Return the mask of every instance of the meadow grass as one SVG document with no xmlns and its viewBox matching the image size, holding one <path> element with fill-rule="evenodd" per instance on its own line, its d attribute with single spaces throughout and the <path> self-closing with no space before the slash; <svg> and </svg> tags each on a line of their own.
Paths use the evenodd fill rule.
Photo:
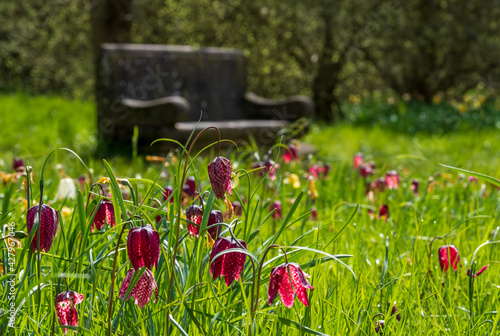
<svg viewBox="0 0 500 336">
<path fill-rule="evenodd" d="M 288 261 L 300 263 L 315 290 L 309 292 L 310 306 L 306 307 L 296 299 L 292 309 L 285 308 L 278 296 L 270 306 L 266 303 L 271 268 L 285 262 L 279 249 L 272 249 L 267 256 L 262 271 L 256 314 L 252 317 L 253 269 L 248 255 L 240 280 L 228 288 L 222 279 L 212 280 L 209 271 L 210 242 L 203 233 L 199 239 L 189 237 L 183 216 L 178 236 L 176 230 L 179 217 L 193 200 L 182 203 L 180 189 L 185 156 L 179 150 L 167 158 L 168 166 L 160 177 L 162 164 L 150 163 L 139 157 L 134 161 L 114 157 L 108 164 L 89 154 L 96 142 L 75 139 L 75 134 L 94 135 L 91 104 L 54 98 L 13 95 L 0 99 L 21 120 L 36 120 L 46 127 L 33 128 L 30 136 L 1 140 L 4 162 L 0 170 L 11 172 L 12 147 L 19 144 L 19 152 L 34 169 L 31 200 L 39 202 L 41 172 L 44 160 L 53 149 L 61 146 L 82 150 L 85 163 L 92 169 L 94 180 L 107 176 L 117 219 L 116 226 L 92 233 L 89 228 L 98 196 L 86 207 L 90 180 L 84 166 L 69 152 L 57 151 L 48 159 L 44 176 L 44 201 L 60 212 L 60 226 L 50 251 L 42 254 L 39 266 L 36 253 L 28 253 L 27 238 L 23 238 L 14 258 L 14 270 L 10 270 L 7 246 L 2 242 L 3 270 L 15 273 L 15 300 L 9 300 L 10 286 L 8 275 L 0 276 L 2 286 L 0 335 L 43 335 L 64 334 L 56 318 L 54 301 L 60 276 L 66 277 L 69 289 L 85 295 L 84 301 L 76 306 L 79 316 L 78 334 L 108 335 L 108 322 L 115 335 L 166 335 L 167 331 L 173 335 L 265 335 L 374 335 L 376 320 L 385 320 L 384 333 L 390 335 L 498 335 L 500 316 L 497 310 L 500 295 L 498 234 L 499 191 L 480 178 L 478 183 L 439 165 L 443 163 L 499 177 L 499 134 L 493 130 L 451 132 L 446 135 L 415 134 L 410 136 L 378 126 L 369 127 L 340 124 L 332 126 L 315 125 L 304 140 L 317 146 L 318 152 L 290 163 L 282 161 L 283 148 L 277 146 L 269 153 L 246 148 L 220 153 L 232 161 L 234 172 L 240 171 L 230 201 L 239 200 L 244 204 L 243 216 L 226 219 L 236 237 L 245 241 L 249 252 L 260 261 L 265 247 L 273 243 L 286 247 Z M 159 302 L 150 301 L 142 310 L 132 300 L 118 300 L 118 290 L 130 266 L 126 246 L 129 228 L 141 224 L 132 218 L 133 213 L 154 225 L 163 241 L 159 265 L 152 270 L 159 289 Z M 26 194 L 21 180 L 1 185 L 2 223 L 14 223 L 16 230 L 26 232 Z M 226 211 L 224 202 L 214 199 L 206 167 L 218 153 L 213 149 L 193 159 L 186 176 L 195 176 L 205 200 L 205 215 L 211 209 Z M 87 174 L 87 184 L 76 199 L 55 200 L 60 177 L 54 166 L 60 162 L 71 177 Z M 375 192 L 372 199 L 366 193 L 367 183 L 393 169 L 399 172 L 402 181 L 397 189 Z M 454 244 L 460 252 L 460 263 L 456 271 L 449 269 L 445 274 L 439 267 L 437 249 L 444 244 Z M 377 165 L 373 176 L 364 180 L 352 164 L 353 155 L 360 151 Z M 251 171 L 254 161 L 268 159 L 277 161 L 276 179 L 254 170 L 247 175 L 241 170 Z M 29 126 L 4 113 L 1 120 L 10 120 L 6 132 L 12 136 Z M 321 168 L 327 162 L 331 167 L 327 177 L 312 178 L 309 169 L 314 163 Z M 273 220 L 269 207 L 276 199 L 282 202 L 282 218 Z M 174 204 L 163 200 L 161 186 L 174 186 Z M 17 310 L 15 328 L 8 328 L 7 314 L 12 301 Z M 466 274 L 471 265 L 477 270 L 486 264 L 491 266 L 476 279 Z M 57 109 L 55 124 L 69 123 L 67 127 L 53 127 L 44 117 Z M 385 203 L 389 208 L 389 220 L 377 219 L 378 210 Z M 116 276 L 112 297 L 111 320 L 108 314 L 112 274 Z M 410 188 L 413 178 L 420 182 L 419 194 L 415 194 Z M 118 184 L 114 177 L 128 179 L 132 188 Z M 392 315 L 390 303 L 396 303 L 401 320 Z M 179 242 L 175 265 L 171 262 L 177 238 Z M 311 212 L 313 206 L 318 210 L 318 220 L 313 219 Z M 170 296 L 168 290 L 172 273 L 174 282 Z M 201 224 L 202 232 L 208 222 L 206 215 Z M 375 219 L 370 219 L 369 210 L 374 211 Z M 70 108 L 83 114 L 71 114 Z M 66 291 L 64 281 L 59 291 Z"/>
</svg>

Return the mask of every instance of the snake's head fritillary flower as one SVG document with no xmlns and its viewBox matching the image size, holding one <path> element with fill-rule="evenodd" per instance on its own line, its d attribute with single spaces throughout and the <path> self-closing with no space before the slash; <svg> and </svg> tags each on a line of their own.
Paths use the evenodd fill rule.
<svg viewBox="0 0 500 336">
<path fill-rule="evenodd" d="M 398 172 L 393 170 L 394 171 L 387 171 L 385 179 L 386 185 L 389 190 L 398 189 L 399 183 L 400 181 Z"/>
<path fill-rule="evenodd" d="M 91 227 L 92 233 L 95 229 L 99 232 L 106 223 L 112 227 L 116 224 L 115 220 L 114 207 L 111 201 L 105 199 L 100 203 L 98 207 L 93 221 Z M 95 210 L 94 208 L 91 215 L 92 216 Z"/>
<path fill-rule="evenodd" d="M 375 332 L 379 334 L 382 333 L 385 326 L 385 321 L 383 320 L 378 320 L 377 322 L 376 320 L 375 327 Z"/>
<path fill-rule="evenodd" d="M 355 154 L 353 162 L 354 169 L 358 169 L 359 167 L 363 162 L 364 157 L 362 153 L 358 153 L 356 154 Z"/>
<path fill-rule="evenodd" d="M 222 228 L 220 225 L 211 227 L 213 224 L 222 223 L 224 222 L 222 212 L 218 210 L 212 210 L 209 215 L 208 222 L 207 224 L 208 232 L 212 238 L 212 239 L 216 240 L 218 237 Z"/>
<path fill-rule="evenodd" d="M 451 265 L 454 271 L 457 271 L 457 267 L 460 260 L 459 252 L 457 248 L 453 245 L 443 245 L 445 246 L 441 246 L 438 250 L 439 261 L 440 267 L 443 272 L 447 271 L 451 262 Z"/>
<path fill-rule="evenodd" d="M 323 174 L 323 178 L 325 179 L 327 178 L 329 173 L 331 169 L 331 168 L 330 164 L 326 163 L 325 163 L 322 169 Z"/>
<path fill-rule="evenodd" d="M 13 167 L 14 171 L 20 171 L 24 170 L 25 165 L 24 160 L 18 157 L 15 157 L 13 160 Z"/>
<path fill-rule="evenodd" d="M 80 175 L 78 178 L 78 182 L 81 188 L 84 188 L 85 186 L 86 180 L 86 176 L 84 175 Z"/>
<path fill-rule="evenodd" d="M 183 198 L 185 199 L 189 199 L 192 195 L 193 197 L 193 192 L 190 186 L 186 184 L 185 184 L 182 189 Z"/>
<path fill-rule="evenodd" d="M 78 326 L 78 314 L 75 306 L 83 301 L 84 297 L 82 294 L 77 293 L 73 291 L 67 291 L 61 293 L 57 295 L 56 300 L 56 310 L 58 319 L 60 324 L 64 326 Z M 68 329 L 64 328 L 65 336 L 67 333 Z"/>
<path fill-rule="evenodd" d="M 485 265 L 487 266 L 482 267 L 477 273 L 473 274 L 473 277 L 476 277 L 483 273 L 490 265 Z M 470 276 L 470 267 L 467 271 L 467 276 Z"/>
<path fill-rule="evenodd" d="M 283 156 L 284 161 L 287 163 L 291 162 L 292 161 L 296 161 L 297 159 L 297 148 L 295 145 L 291 144 L 290 144 L 286 150 Z"/>
<path fill-rule="evenodd" d="M 131 229 L 128 235 L 127 246 L 127 250 L 130 261 L 136 271 L 139 267 L 146 267 L 150 270 L 153 266 L 157 267 L 160 253 L 160 241 L 158 232 L 148 223 L 145 227 L 135 227 Z"/>
<path fill-rule="evenodd" d="M 363 178 L 365 178 L 369 176 L 373 175 L 374 172 L 372 168 L 369 164 L 361 164 L 359 168 L 360 173 Z"/>
<path fill-rule="evenodd" d="M 371 184 L 373 191 L 378 192 L 383 192 L 385 189 L 386 185 L 386 181 L 384 177 L 380 177 L 371 183 Z"/>
<path fill-rule="evenodd" d="M 57 231 L 59 218 L 59 214 L 56 210 L 45 204 L 41 205 L 41 218 L 39 227 L 40 229 L 40 251 L 48 252 L 50 250 L 52 243 Z M 38 221 L 38 217 L 39 205 L 36 205 L 27 210 L 27 223 L 28 235 L 36 222 L 34 221 Z M 31 251 L 34 252 L 37 250 L 38 228 L 34 235 L 33 239 L 31 243 Z"/>
<path fill-rule="evenodd" d="M 240 202 L 238 201 L 233 201 L 232 204 L 233 210 L 235 215 L 239 217 L 240 216 L 242 215 L 242 206 Z"/>
<path fill-rule="evenodd" d="M 276 178 L 276 169 L 279 168 L 279 165 L 272 160 L 267 160 L 264 164 L 265 169 L 266 173 L 268 173 L 269 177 L 273 182 Z"/>
<path fill-rule="evenodd" d="M 231 187 L 231 164 L 229 160 L 223 157 L 217 156 L 208 166 L 208 173 L 211 185 L 213 189 L 215 195 L 218 199 L 222 199 L 224 197 L 226 190 L 232 196 Z"/>
<path fill-rule="evenodd" d="M 379 211 L 379 213 L 377 217 L 377 219 L 381 219 L 383 216 L 386 223 L 389 217 L 389 208 L 386 204 L 382 205 Z"/>
<path fill-rule="evenodd" d="M 141 310 L 150 300 L 153 290 L 155 291 L 155 298 L 154 302 L 156 303 L 158 296 L 158 290 L 157 285 L 152 272 L 147 268 L 139 280 L 131 291 L 129 295 L 126 299 L 135 298 L 135 302 Z M 131 281 L 134 275 L 135 271 L 134 269 L 130 269 L 127 274 L 120 288 L 119 292 L 119 296 L 120 300 L 124 300 L 126 294 Z"/>
<path fill-rule="evenodd" d="M 164 201 L 165 201 L 169 199 L 170 204 L 171 203 L 173 203 L 173 195 L 171 198 L 171 196 L 173 193 L 173 187 L 169 185 L 164 188 L 163 195 Z M 170 200 L 169 198 L 170 196 Z"/>
<path fill-rule="evenodd" d="M 282 217 L 282 206 L 281 201 L 277 200 L 272 203 L 270 207 L 270 211 L 271 211 L 275 210 L 273 214 L 272 213 L 272 218 L 275 220 L 283 218 Z"/>
<path fill-rule="evenodd" d="M 202 208 L 200 206 L 196 205 L 190 205 L 186 210 L 186 219 L 191 222 L 193 223 L 187 223 L 188 230 L 191 236 L 198 237 L 199 235 L 199 228 L 202 220 L 203 214 Z"/>
<path fill-rule="evenodd" d="M 374 215 L 374 211 L 372 209 L 368 209 L 367 213 L 368 213 L 369 218 L 372 220 L 374 220 L 375 216 Z"/>
<path fill-rule="evenodd" d="M 318 219 L 318 215 L 316 207 L 312 207 L 311 210 L 311 215 L 313 220 L 317 221 Z"/>
<path fill-rule="evenodd" d="M 413 191 L 414 195 L 418 195 L 419 193 L 419 181 L 414 179 L 411 184 L 410 189 Z"/>
<path fill-rule="evenodd" d="M 309 305 L 309 301 L 307 291 L 307 289 L 314 289 L 306 278 L 310 276 L 302 271 L 299 265 L 295 263 L 286 263 L 273 268 L 271 272 L 268 293 L 268 302 L 270 306 L 279 292 L 282 302 L 288 308 L 292 308 L 296 294 L 298 298 L 307 308 Z M 289 268 L 291 275 L 291 278 L 288 272 Z M 290 277 L 292 281 L 290 284 Z"/>
<path fill-rule="evenodd" d="M 475 183 L 477 185 L 478 183 L 478 181 L 477 177 L 472 176 L 468 176 L 468 179 L 467 179 L 469 183 Z"/>
<path fill-rule="evenodd" d="M 315 164 L 311 166 L 308 171 L 309 175 L 316 179 L 319 177 L 320 169 L 321 168 L 317 165 Z"/>
<path fill-rule="evenodd" d="M 189 177 L 188 177 L 186 181 L 186 185 L 190 188 L 191 192 L 191 197 L 196 191 L 196 185 L 195 178 L 191 176 Z"/>
<path fill-rule="evenodd" d="M 392 304 L 391 315 L 396 315 L 396 319 L 397 321 L 401 321 L 401 317 L 402 318 L 400 313 L 398 313 L 398 310 L 396 304 Z M 391 305 L 390 302 L 389 305 Z"/>
<path fill-rule="evenodd" d="M 239 244 L 234 239 L 227 237 L 219 237 L 215 242 L 210 255 L 210 272 L 213 276 L 214 280 L 224 275 L 226 285 L 229 287 L 234 280 L 238 280 L 240 274 L 243 269 L 246 258 L 246 254 L 238 252 L 232 252 L 223 255 L 214 260 L 215 257 L 221 252 L 230 249 L 241 248 L 240 245 L 246 249 L 246 243 L 242 240 L 238 240 Z"/>
</svg>

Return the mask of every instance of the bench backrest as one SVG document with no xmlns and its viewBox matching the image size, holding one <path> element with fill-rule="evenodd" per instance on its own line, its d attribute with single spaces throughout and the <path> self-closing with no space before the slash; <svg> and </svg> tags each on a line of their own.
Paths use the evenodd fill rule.
<svg viewBox="0 0 500 336">
<path fill-rule="evenodd" d="M 102 54 L 101 73 L 104 80 L 102 98 L 107 102 L 99 105 L 104 108 L 111 106 L 118 101 L 124 98 L 128 98 L 145 101 L 171 96 L 180 96 L 186 99 L 190 105 L 190 110 L 188 120 L 195 121 L 199 119 L 201 110 L 203 112 L 203 120 L 211 121 L 226 120 L 235 120 L 243 118 L 242 100 L 246 90 L 246 60 L 241 50 L 216 48 L 195 48 L 187 46 L 153 45 L 137 44 L 102 44 Z M 99 113 L 105 114 L 106 110 Z"/>
</svg>

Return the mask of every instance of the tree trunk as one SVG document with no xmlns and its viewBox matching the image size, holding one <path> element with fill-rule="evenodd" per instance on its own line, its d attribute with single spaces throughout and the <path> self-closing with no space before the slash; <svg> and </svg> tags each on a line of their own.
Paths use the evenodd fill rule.
<svg viewBox="0 0 500 336">
<path fill-rule="evenodd" d="M 101 57 L 101 44 L 106 43 L 127 43 L 131 42 L 130 33 L 132 21 L 131 9 L 133 0 L 96 0 L 91 12 L 92 36 L 92 42 L 94 65 L 95 82 L 94 87 L 95 99 L 98 113 L 102 113 L 107 110 L 107 106 L 112 102 L 106 102 L 103 95 L 104 85 L 104 79 L 100 65 Z M 100 147 L 102 143 L 102 127 L 98 124 L 99 142 Z M 98 120 L 102 120 L 101 116 L 98 116 Z M 102 151 L 102 148 L 97 149 Z"/>
<path fill-rule="evenodd" d="M 322 121 L 331 122 L 335 119 L 344 118 L 338 98 L 335 96 L 334 91 L 338 83 L 338 77 L 344 63 L 344 58 L 343 54 L 335 62 L 333 58 L 336 51 L 334 44 L 333 29 L 333 17 L 329 8 L 325 8 L 322 14 L 325 30 L 323 46 L 321 53 L 318 60 L 318 65 L 317 72 L 313 80 L 313 99 L 315 103 L 315 115 L 317 119 Z"/>
</svg>

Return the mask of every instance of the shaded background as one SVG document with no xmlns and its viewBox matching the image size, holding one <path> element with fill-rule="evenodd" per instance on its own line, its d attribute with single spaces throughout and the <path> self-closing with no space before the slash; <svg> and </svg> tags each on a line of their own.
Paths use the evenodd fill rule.
<svg viewBox="0 0 500 336">
<path fill-rule="evenodd" d="M 21 89 L 30 93 L 50 93 L 88 100 L 93 98 L 96 55 L 101 42 L 181 44 L 241 48 L 249 59 L 249 90 L 265 97 L 278 98 L 296 94 L 310 95 L 316 101 L 316 119 L 328 121 L 349 114 L 350 108 L 343 106 L 345 102 L 383 102 L 393 106 L 387 117 L 407 112 L 396 105 L 399 99 L 421 102 L 420 107 L 447 100 L 455 110 L 467 108 L 468 103 L 481 107 L 496 94 L 500 81 L 500 2 L 491 0 L 395 1 L 358 0 L 348 1 L 323 0 L 319 1 L 237 1 L 95 0 L 90 2 L 81 0 L 14 1 L 5 0 L 0 3 L 0 89 L 4 91 Z M 464 95 L 471 89 L 479 90 L 481 95 L 464 101 Z M 369 119 L 365 112 L 355 111 L 355 119 Z M 444 108 L 441 114 L 451 113 Z M 492 118 L 487 123 L 496 124 Z"/>
</svg>

